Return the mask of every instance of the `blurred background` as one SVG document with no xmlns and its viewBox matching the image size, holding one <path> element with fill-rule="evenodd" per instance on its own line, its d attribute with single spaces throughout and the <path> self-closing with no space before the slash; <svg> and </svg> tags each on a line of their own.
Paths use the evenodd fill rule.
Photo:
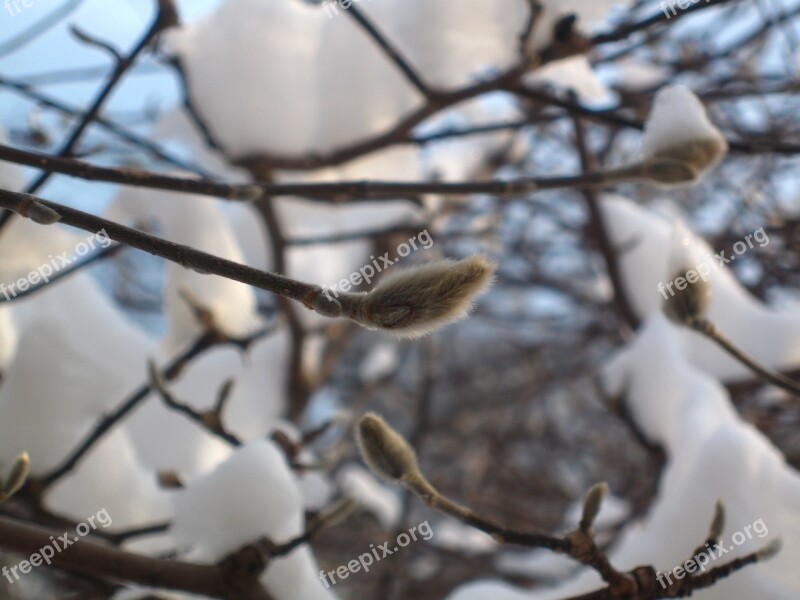
<svg viewBox="0 0 800 600">
<path fill-rule="evenodd" d="M 242 441 L 265 439 L 286 455 L 303 516 L 311 518 L 337 498 L 352 495 L 361 505 L 351 517 L 314 537 L 302 568 L 269 590 L 275 598 L 403 599 L 565 598 L 598 585 L 567 560 L 498 544 L 488 536 L 433 511 L 400 488 L 380 482 L 364 467 L 353 442 L 354 421 L 367 410 L 377 411 L 413 443 L 426 476 L 447 496 L 513 529 L 563 532 L 578 522 L 582 496 L 593 483 L 606 480 L 612 490 L 597 525 L 598 539 L 628 569 L 647 563 L 668 570 L 703 541 L 718 497 L 730 504 L 727 535 L 762 517 L 786 546 L 777 560 L 739 573 L 699 598 L 797 598 L 800 580 L 787 566 L 796 552 L 800 412 L 795 398 L 763 384 L 698 337 L 662 321 L 656 284 L 672 274 L 676 242 L 670 228 L 681 221 L 716 254 L 762 227 L 770 239 L 725 267 L 712 314 L 737 342 L 771 367 L 791 373 L 800 366 L 798 296 L 800 213 L 797 75 L 800 3 L 784 0 L 690 2 L 547 0 L 532 25 L 526 0 L 364 0 L 351 4 L 292 0 L 175 0 L 178 22 L 158 32 L 113 85 L 73 144 L 66 144 L 117 68 L 152 25 L 159 3 L 145 0 L 30 0 L 0 6 L 0 124 L 4 146 L 123 168 L 228 182 L 480 182 L 575 174 L 636 161 L 655 94 L 666 85 L 683 84 L 694 92 L 731 146 L 725 161 L 695 186 L 667 190 L 645 183 L 625 183 L 606 190 L 564 189 L 515 194 L 411 192 L 378 198 L 356 192 L 313 197 L 264 195 L 251 204 L 76 178 L 0 161 L 0 188 L 26 191 L 253 267 L 332 287 L 386 253 L 398 260 L 386 271 L 483 252 L 498 264 L 495 282 L 467 319 L 420 340 L 403 340 L 317 315 L 264 291 L 188 270 L 131 248 L 115 249 L 41 290 L 0 305 L 0 454 L 7 466 L 22 449 L 31 454 L 31 485 L 1 509 L 4 514 L 60 528 L 107 508 L 124 548 L 160 556 L 199 558 L 185 542 L 203 535 L 170 535 L 176 496 L 231 460 L 238 449 L 168 405 L 151 389 L 77 468 L 48 479 L 97 423 L 148 382 L 147 360 L 168 366 L 212 328 L 227 339 L 194 355 L 166 378 L 175 396 L 201 413 L 225 401 L 224 424 Z M 11 282 L 91 235 L 64 227 L 42 228 L 14 218 L 0 230 L 0 281 Z M 17 583 L 0 582 L 2 598 L 166 598 L 178 596 L 40 568 Z M 435 533 L 328 589 L 315 578 L 424 521 Z M 209 507 L 183 505 L 197 520 L 217 518 L 222 528 L 245 510 L 227 495 Z M 433 242 L 400 256 L 400 246 L 423 233 Z M 663 345 L 639 341 L 657 327 L 670 328 Z M 253 481 L 244 478 L 229 495 L 246 497 Z M 714 398 L 707 417 L 689 414 Z"/>
</svg>

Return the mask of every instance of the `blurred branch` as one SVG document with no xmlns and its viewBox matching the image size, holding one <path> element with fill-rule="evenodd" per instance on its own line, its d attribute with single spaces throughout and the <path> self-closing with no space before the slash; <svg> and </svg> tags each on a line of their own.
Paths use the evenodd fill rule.
<svg viewBox="0 0 800 600">
<path fill-rule="evenodd" d="M 622 274 L 617 259 L 617 253 L 607 227 L 597 194 L 593 190 L 585 189 L 582 192 L 589 216 L 588 233 L 596 242 L 604 259 L 610 281 L 614 291 L 614 303 L 622 322 L 621 327 L 622 337 L 626 338 L 632 330 L 637 330 L 640 320 L 632 305 L 622 278 Z M 576 144 L 582 167 L 584 172 L 590 172 L 597 167 L 586 142 L 586 131 L 580 116 L 573 114 Z"/>
<path fill-rule="evenodd" d="M 50 276 L 48 281 L 43 280 L 36 284 L 32 284 L 24 290 L 14 290 L 17 292 L 8 298 L 4 296 L 0 297 L 0 305 L 25 298 L 44 290 L 50 284 L 59 281 L 96 263 L 116 255 L 125 246 L 119 244 L 106 247 L 79 261 L 74 263 Z"/>
<path fill-rule="evenodd" d="M 409 63 L 379 29 L 361 11 L 356 5 L 351 4 L 345 12 L 353 18 L 367 34 L 378 46 L 391 62 L 402 72 L 405 77 L 417 90 L 422 96 L 429 99 L 436 95 Z"/>
<path fill-rule="evenodd" d="M 204 170 L 197 166 L 186 162 L 179 158 L 171 155 L 163 148 L 143 137 L 102 116 L 96 116 L 94 124 L 127 143 L 139 148 L 154 158 L 174 167 L 208 177 Z M 17 81 L 0 74 L 0 87 L 5 87 L 11 89 L 38 104 L 57 111 L 63 114 L 78 119 L 83 115 L 79 110 L 70 107 L 56 98 L 34 90 L 30 84 Z M 35 163 L 27 166 L 38 167 Z M 51 159 L 59 158 L 50 156 Z M 28 164 L 24 162 L 19 164 Z"/>
<path fill-rule="evenodd" d="M 127 71 L 135 62 L 140 54 L 147 48 L 154 38 L 164 30 L 178 23 L 177 11 L 170 0 L 158 0 L 158 6 L 156 16 L 151 25 L 128 55 L 117 60 L 116 65 L 109 78 L 79 122 L 57 152 L 58 156 L 67 157 L 71 155 L 86 129 L 91 125 L 98 116 L 103 106 Z M 52 173 L 44 171 L 27 189 L 27 193 L 34 193 L 48 181 Z M 0 219 L 0 231 L 7 224 L 14 212 L 6 212 Z"/>
<path fill-rule="evenodd" d="M 151 383 L 145 383 L 139 388 L 115 410 L 99 421 L 88 435 L 69 455 L 59 467 L 32 482 L 33 492 L 39 494 L 75 468 L 86 455 L 119 423 L 145 400 L 152 390 Z M 182 353 L 161 369 L 161 378 L 165 381 L 173 381 L 196 358 L 212 348 L 222 345 L 232 345 L 245 351 L 255 342 L 271 332 L 272 328 L 265 328 L 243 339 L 232 338 L 217 330 L 209 330 L 201 335 Z"/>
<path fill-rule="evenodd" d="M 0 59 L 23 48 L 57 25 L 78 8 L 82 4 L 84 0 L 70 0 L 57 7 L 51 12 L 25 30 L 0 45 Z"/>
<path fill-rule="evenodd" d="M 270 600 L 270 596 L 261 586 L 257 578 L 242 577 L 240 572 L 232 570 L 226 565 L 204 565 L 165 559 L 158 559 L 125 551 L 84 538 L 69 547 L 68 551 L 55 553 L 51 559 L 52 565 L 56 568 L 93 577 L 103 581 L 113 581 L 163 589 L 181 591 L 228 600 Z M 43 547 L 51 545 L 53 539 L 62 532 L 22 523 L 0 515 L 0 548 L 25 556 L 38 554 Z"/>
<path fill-rule="evenodd" d="M 225 428 L 220 409 L 200 412 L 189 405 L 176 399 L 169 389 L 160 371 L 152 361 L 148 363 L 149 385 L 161 398 L 167 407 L 185 416 L 199 425 L 207 431 L 234 447 L 242 446 L 241 440 Z"/>
<path fill-rule="evenodd" d="M 688 4 L 686 8 L 678 11 L 673 15 L 667 15 L 664 10 L 660 10 L 652 15 L 639 21 L 623 24 L 611 31 L 598 33 L 591 38 L 591 41 L 594 46 L 621 41 L 626 39 L 634 34 L 651 28 L 656 25 L 665 24 L 672 24 L 682 18 L 687 17 L 695 12 L 718 5 L 730 3 L 738 0 L 706 0 L 702 3 Z"/>
</svg>

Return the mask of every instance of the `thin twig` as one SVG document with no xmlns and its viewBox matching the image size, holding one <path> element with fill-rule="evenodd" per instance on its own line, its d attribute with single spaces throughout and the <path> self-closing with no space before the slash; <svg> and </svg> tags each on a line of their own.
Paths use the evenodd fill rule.
<svg viewBox="0 0 800 600">
<path fill-rule="evenodd" d="M 352 4 L 346 12 L 358 23 L 379 47 L 389 59 L 403 74 L 410 83 L 426 98 L 430 98 L 434 95 L 430 88 L 399 51 L 357 6 Z"/>
<path fill-rule="evenodd" d="M 37 480 L 37 487 L 42 491 L 73 470 L 87 454 L 101 440 L 121 421 L 136 408 L 152 391 L 151 383 L 145 383 L 134 392 L 119 407 L 99 421 L 92 430 L 59 466 Z M 246 350 L 250 345 L 270 332 L 269 327 L 242 339 L 229 338 L 216 331 L 208 331 L 199 336 L 193 344 L 164 367 L 161 374 L 164 380 L 170 381 L 177 377 L 190 362 L 210 349 L 220 345 L 233 345 Z"/>
<path fill-rule="evenodd" d="M 185 416 L 199 425 L 205 430 L 234 447 L 242 446 L 242 441 L 226 429 L 223 422 L 221 413 L 213 411 L 199 412 L 189 405 L 176 399 L 167 386 L 161 373 L 154 363 L 150 362 L 148 368 L 151 389 L 159 395 L 167 407 Z"/>
<path fill-rule="evenodd" d="M 759 378 L 788 392 L 796 397 L 800 397 L 800 382 L 795 381 L 772 369 L 760 363 L 723 334 L 713 323 L 705 319 L 691 319 L 688 324 L 693 329 L 715 342 L 730 355 L 753 372 Z"/>
</svg>

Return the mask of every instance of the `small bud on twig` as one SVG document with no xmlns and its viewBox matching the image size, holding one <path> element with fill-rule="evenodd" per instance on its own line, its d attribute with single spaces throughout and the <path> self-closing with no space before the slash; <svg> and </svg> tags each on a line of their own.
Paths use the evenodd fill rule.
<svg viewBox="0 0 800 600">
<path fill-rule="evenodd" d="M 711 524 L 708 539 L 718 541 L 721 537 L 725 522 L 725 509 L 722 501 L 718 500 L 715 506 L 715 510 L 714 517 Z"/>
<path fill-rule="evenodd" d="M 728 144 L 724 137 L 709 119 L 702 103 L 690 89 L 681 85 L 672 85 L 664 88 L 657 94 L 651 113 L 646 123 L 642 145 L 644 157 L 642 174 L 653 182 L 670 187 L 697 183 L 702 177 L 722 160 L 728 151 Z"/>
<path fill-rule="evenodd" d="M 48 225 L 56 223 L 61 219 L 61 215 L 56 211 L 39 202 L 34 202 L 28 206 L 26 216 L 37 224 Z"/>
<path fill-rule="evenodd" d="M 582 531 L 589 531 L 592 527 L 596 518 L 600 511 L 603 502 L 609 491 L 608 483 L 603 482 L 595 485 L 587 492 L 584 501 L 582 517 L 579 526 Z"/>
<path fill-rule="evenodd" d="M 384 330 L 401 337 L 413 338 L 423 336 L 447 324 L 465 317 L 474 301 L 490 284 L 495 268 L 493 264 L 483 256 L 477 255 L 460 261 L 444 260 L 391 273 L 384 277 L 373 290 L 364 294 L 341 294 L 340 301 L 346 315 L 366 328 Z"/>
<path fill-rule="evenodd" d="M 399 482 L 419 474 L 416 454 L 404 438 L 387 424 L 383 418 L 374 413 L 367 413 L 359 423 L 357 433 L 357 440 L 362 457 L 373 472 L 391 482 Z"/>
<path fill-rule="evenodd" d="M 29 473 L 30 465 L 30 461 L 29 456 L 26 452 L 22 452 L 16 459 L 8 476 L 4 481 L 0 495 L 0 501 L 4 501 L 10 498 L 22 488 L 26 481 Z"/>
<path fill-rule="evenodd" d="M 764 561 L 769 560 L 778 554 L 782 548 L 782 540 L 776 539 L 766 546 L 760 550 L 756 552 L 756 556 L 758 561 Z"/>
<path fill-rule="evenodd" d="M 678 324 L 685 325 L 704 317 L 708 309 L 710 302 L 711 289 L 709 283 L 704 279 L 698 279 L 694 283 L 688 282 L 682 290 L 675 286 L 675 294 L 667 297 L 663 303 L 663 311 L 669 319 Z M 687 267 L 674 274 L 673 281 L 677 280 L 680 276 L 682 279 L 690 269 Z"/>
<path fill-rule="evenodd" d="M 651 158 L 645 161 L 643 171 L 646 177 L 657 183 L 668 186 L 698 183 L 704 174 L 716 165 L 724 156 L 728 150 L 727 142 L 721 138 L 696 139 L 681 145 L 660 150 Z"/>
</svg>

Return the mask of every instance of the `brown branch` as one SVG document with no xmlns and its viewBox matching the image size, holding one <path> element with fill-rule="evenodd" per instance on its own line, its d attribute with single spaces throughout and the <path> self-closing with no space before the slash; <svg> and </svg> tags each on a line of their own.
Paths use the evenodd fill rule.
<svg viewBox="0 0 800 600">
<path fill-rule="evenodd" d="M 609 177 L 610 172 L 596 171 L 582 174 L 546 177 L 529 177 L 506 180 L 451 182 L 352 181 L 300 183 L 225 184 L 203 179 L 170 176 L 137 169 L 100 167 L 75 159 L 67 159 L 0 145 L 0 160 L 48 170 L 87 180 L 109 182 L 138 187 L 212 196 L 237 201 L 251 201 L 259 197 L 298 196 L 324 200 L 335 203 L 353 199 L 380 199 L 429 194 L 454 195 L 483 194 L 505 197 L 529 194 L 539 191 L 562 189 L 577 189 L 615 185 L 623 180 Z M 632 181 L 638 179 L 632 175 L 625 180 Z"/>
<path fill-rule="evenodd" d="M 290 278 L 256 269 L 151 235 L 147 233 L 62 205 L 50 202 L 30 195 L 0 190 L 0 206 L 18 212 L 24 216 L 31 207 L 42 207 L 57 214 L 61 223 L 89 232 L 105 231 L 109 238 L 115 241 L 144 251 L 198 272 L 217 275 L 249 285 L 301 302 L 309 295 L 321 292 L 321 287 L 294 280 Z"/>
<path fill-rule="evenodd" d="M 158 559 L 128 552 L 84 538 L 59 552 L 55 553 L 51 560 L 54 567 L 106 581 L 112 581 L 186 592 L 223 599 L 235 600 L 269 600 L 269 596 L 256 580 L 236 581 L 222 566 L 196 564 L 172 560 Z M 41 549 L 51 545 L 53 539 L 61 532 L 18 522 L 6 517 L 0 517 L 0 547 L 21 555 L 37 555 Z"/>
<path fill-rule="evenodd" d="M 612 31 L 598 33 L 591 38 L 591 42 L 594 46 L 621 41 L 626 39 L 634 34 L 651 28 L 656 25 L 671 23 L 675 22 L 679 19 L 690 15 L 696 11 L 703 10 L 710 7 L 728 3 L 737 0 L 706 0 L 702 3 L 697 3 L 689 6 L 685 9 L 678 10 L 676 14 L 668 16 L 664 11 L 660 10 L 656 13 L 637 22 L 623 24 Z"/>
<path fill-rule="evenodd" d="M 88 435 L 69 455 L 62 464 L 49 473 L 32 482 L 35 491 L 40 493 L 74 469 L 87 454 L 124 418 L 140 405 L 152 390 L 150 382 L 141 386 L 115 410 L 99 421 Z M 192 360 L 214 347 L 229 344 L 246 350 L 251 344 L 269 333 L 270 329 L 264 329 L 246 338 L 238 339 L 230 338 L 217 331 L 208 331 L 200 336 L 189 348 L 171 361 L 161 372 L 163 379 L 169 381 L 175 379 Z"/>
<path fill-rule="evenodd" d="M 361 11 L 355 4 L 351 4 L 346 12 L 357 22 L 366 33 L 378 46 L 388 58 L 403 74 L 410 83 L 414 87 L 426 98 L 430 98 L 436 95 L 399 51 L 373 23 Z"/>
<path fill-rule="evenodd" d="M 104 117 L 99 116 L 94 119 L 95 125 L 103 129 L 112 135 L 129 144 L 141 149 L 154 158 L 174 167 L 208 177 L 203 169 L 198 166 L 186 162 L 175 156 L 170 155 L 167 151 L 156 144 L 139 135 Z M 63 103 L 58 99 L 35 90 L 29 84 L 11 79 L 5 76 L 0 76 L 0 86 L 11 89 L 38 104 L 57 111 L 64 115 L 76 118 L 81 118 L 81 112 Z M 38 165 L 28 165 L 36 168 Z M 28 164 L 23 162 L 19 164 Z"/>
<path fill-rule="evenodd" d="M 89 108 L 57 152 L 58 156 L 67 157 L 71 155 L 87 128 L 95 121 L 106 101 L 110 96 L 128 69 L 134 64 L 138 57 L 159 33 L 165 29 L 178 24 L 178 17 L 177 12 L 171 0 L 158 0 L 158 7 L 156 17 L 151 25 L 128 55 L 116 61 L 116 65 L 107 82 L 100 91 Z M 34 193 L 48 181 L 52 173 L 44 172 L 26 188 L 28 193 Z M 0 231 L 7 225 L 14 212 L 5 212 L 0 218 Z"/>
<path fill-rule="evenodd" d="M 286 317 L 290 336 L 290 345 L 287 384 L 287 396 L 289 400 L 288 415 L 291 420 L 297 422 L 302 416 L 312 392 L 312 386 L 305 372 L 305 362 L 304 351 L 306 340 L 306 331 L 293 305 L 284 297 L 279 297 L 278 304 L 280 309 Z M 285 236 L 279 217 L 272 203 L 265 195 L 256 205 L 268 233 L 268 238 L 274 269 L 279 272 L 286 272 L 286 252 L 288 241 Z"/>
<path fill-rule="evenodd" d="M 617 259 L 617 253 L 607 227 L 597 194 L 593 190 L 585 189 L 581 191 L 589 214 L 588 232 L 595 240 L 600 248 L 614 292 L 614 302 L 620 317 L 626 328 L 634 330 L 638 328 L 640 320 L 632 305 L 622 278 L 622 274 Z M 577 115 L 573 115 L 576 144 L 584 172 L 589 172 L 596 168 L 595 160 L 591 155 L 586 143 L 586 133 L 582 119 Z M 623 337 L 628 333 L 623 330 Z"/>
<path fill-rule="evenodd" d="M 178 400 L 168 388 L 160 371 L 154 363 L 150 361 L 148 368 L 150 386 L 161 398 L 167 407 L 185 416 L 207 431 L 235 448 L 242 445 L 241 440 L 229 431 L 224 425 L 221 412 L 216 410 L 202 412 L 198 411 L 191 406 Z"/>
</svg>

